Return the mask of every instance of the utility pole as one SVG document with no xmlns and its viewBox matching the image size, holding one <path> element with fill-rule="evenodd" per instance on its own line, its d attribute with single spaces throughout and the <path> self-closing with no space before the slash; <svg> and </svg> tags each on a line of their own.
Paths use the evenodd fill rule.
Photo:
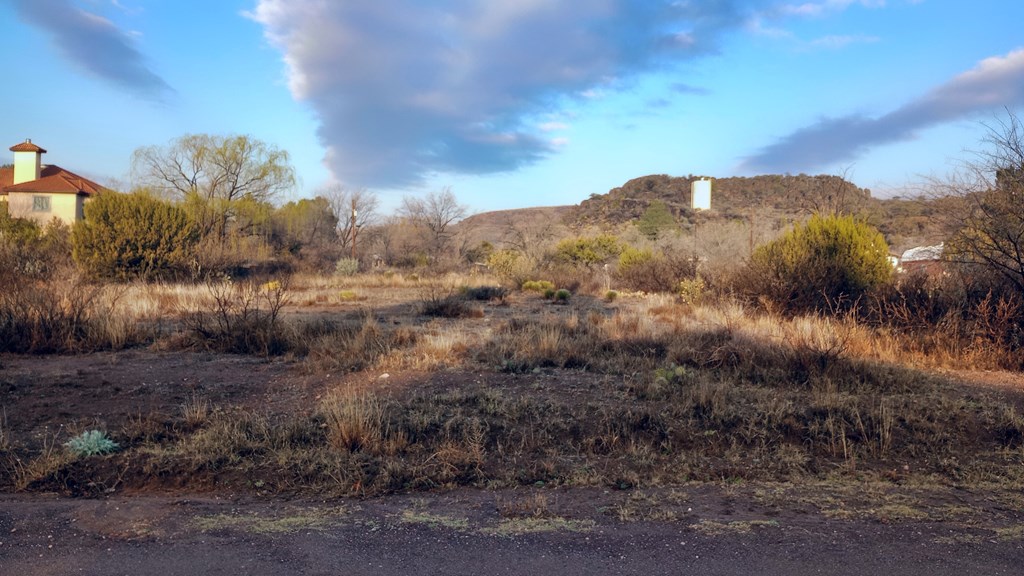
<svg viewBox="0 0 1024 576">
<path fill-rule="evenodd" d="M 356 260 L 356 251 L 357 229 L 356 223 L 357 217 L 356 200 L 353 196 L 351 203 L 352 207 L 351 212 L 351 225 L 352 235 L 351 258 Z"/>
</svg>

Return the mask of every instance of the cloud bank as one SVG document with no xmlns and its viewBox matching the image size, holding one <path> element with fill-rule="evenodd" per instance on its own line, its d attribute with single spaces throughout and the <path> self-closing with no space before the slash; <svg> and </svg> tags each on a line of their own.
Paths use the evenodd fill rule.
<svg viewBox="0 0 1024 576">
<path fill-rule="evenodd" d="M 105 81 L 143 97 L 160 101 L 174 90 L 159 76 L 149 69 L 141 53 L 134 48 L 131 38 L 108 20 L 92 13 L 79 9 L 68 0 L 13 0 L 13 4 L 20 18 L 27 23 L 46 32 L 62 57 L 81 69 Z"/>
<path fill-rule="evenodd" d="M 523 0 L 508 3 L 489 0 L 374 0 L 261 0 L 248 16 L 263 25 L 266 38 L 283 52 L 293 96 L 310 104 L 320 120 L 319 138 L 328 150 L 326 162 L 336 178 L 351 184 L 380 188 L 413 186 L 432 174 L 444 172 L 479 174 L 514 170 L 544 158 L 563 140 L 554 141 L 535 118 L 634 76 L 714 51 L 722 31 L 740 27 L 758 0 L 717 0 L 694 2 L 663 0 Z"/>
<path fill-rule="evenodd" d="M 873 147 L 914 138 L 920 130 L 976 114 L 1024 105 L 1024 49 L 1018 49 L 1006 55 L 984 59 L 974 68 L 935 88 L 923 96 L 881 117 L 873 118 L 857 115 L 825 119 L 796 131 L 748 158 L 741 164 L 740 170 L 749 173 L 808 171 L 853 160 Z"/>
</svg>

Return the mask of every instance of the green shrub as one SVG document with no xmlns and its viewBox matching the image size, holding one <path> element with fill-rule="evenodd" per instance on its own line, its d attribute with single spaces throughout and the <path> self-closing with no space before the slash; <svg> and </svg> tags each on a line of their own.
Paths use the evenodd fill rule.
<svg viewBox="0 0 1024 576">
<path fill-rule="evenodd" d="M 648 249 L 638 249 L 630 247 L 623 250 L 619 258 L 616 274 L 616 279 L 623 287 L 633 290 L 652 293 L 657 292 L 674 292 L 682 279 L 694 277 L 695 272 L 695 260 L 680 254 L 668 255 Z"/>
<path fill-rule="evenodd" d="M 555 289 L 555 286 L 552 282 L 544 280 L 532 280 L 522 283 L 522 290 L 544 293 L 551 289 L 552 293 Z"/>
<path fill-rule="evenodd" d="M 615 301 L 619 297 L 619 293 L 615 290 L 608 290 L 605 294 L 605 300 L 610 303 Z"/>
<path fill-rule="evenodd" d="M 487 257 L 487 265 L 491 272 L 507 285 L 513 286 L 522 285 L 534 271 L 536 267 L 534 262 L 530 258 L 520 251 L 507 249 L 493 252 Z"/>
<path fill-rule="evenodd" d="M 681 280 L 677 286 L 676 292 L 684 303 L 694 305 L 702 303 L 706 295 L 706 285 L 702 277 L 697 276 L 691 279 L 687 279 Z"/>
<path fill-rule="evenodd" d="M 893 270 L 888 258 L 888 247 L 881 233 L 871 226 L 850 216 L 821 216 L 815 215 L 806 224 L 795 227 L 779 238 L 757 248 L 751 258 L 745 290 L 788 312 L 832 312 L 848 308 L 868 291 L 889 281 Z"/>
<path fill-rule="evenodd" d="M 350 258 L 340 258 L 335 265 L 335 275 L 340 276 L 353 276 L 359 272 L 359 263 L 358 259 Z"/>
<path fill-rule="evenodd" d="M 660 236 L 679 227 L 674 217 L 665 204 L 665 203 L 659 200 L 654 200 L 649 205 L 647 209 L 641 217 L 636 223 L 637 229 L 644 235 L 651 240 L 655 240 Z"/>
<path fill-rule="evenodd" d="M 27 219 L 10 217 L 7 210 L 6 202 L 2 202 L 0 208 L 0 243 L 7 245 L 23 245 L 37 240 L 40 238 L 42 230 L 35 222 Z"/>
<path fill-rule="evenodd" d="M 571 291 L 564 289 L 558 289 L 554 294 L 554 301 L 561 303 L 567 303 L 571 297 Z"/>
<path fill-rule="evenodd" d="M 118 444 L 109 439 L 104 432 L 97 430 L 90 430 L 82 433 L 68 441 L 64 445 L 72 454 L 78 457 L 107 454 L 115 451 L 119 448 Z"/>
<path fill-rule="evenodd" d="M 615 236 L 604 234 L 599 236 L 571 238 L 560 241 L 555 248 L 554 258 L 558 261 L 569 263 L 578 266 L 592 266 L 607 262 L 620 255 L 624 247 Z"/>
<path fill-rule="evenodd" d="M 91 200 L 85 207 L 85 220 L 76 223 L 72 233 L 72 250 L 75 261 L 92 276 L 121 279 L 134 278 L 149 278 L 181 274 L 188 266 L 199 238 L 199 229 L 182 208 L 141 192 L 130 194 L 107 192 Z"/>
</svg>

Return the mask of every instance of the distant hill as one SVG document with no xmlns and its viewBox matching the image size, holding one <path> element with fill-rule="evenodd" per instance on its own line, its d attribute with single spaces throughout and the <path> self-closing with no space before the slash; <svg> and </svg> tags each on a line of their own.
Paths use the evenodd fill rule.
<svg viewBox="0 0 1024 576">
<path fill-rule="evenodd" d="M 545 238 L 549 236 L 563 236 L 568 234 L 565 223 L 577 206 L 535 207 L 486 212 L 470 216 L 459 222 L 456 229 L 465 236 L 468 245 L 474 246 L 485 240 L 498 247 L 517 243 L 517 236 L 524 236 Z"/>
<path fill-rule="evenodd" d="M 712 210 L 701 217 L 715 219 L 749 218 L 753 213 L 758 219 L 780 219 L 788 223 L 797 216 L 841 206 L 846 210 L 860 211 L 872 202 L 869 190 L 863 189 L 837 176 L 792 176 L 768 175 L 745 178 L 737 177 L 712 179 Z M 690 206 L 691 185 L 700 176 L 674 177 L 663 175 L 652 175 L 633 179 L 603 195 L 594 195 L 582 202 L 570 216 L 570 223 L 578 226 L 624 223 L 641 217 L 654 200 L 662 201 L 678 219 L 687 220 L 693 216 Z"/>
<path fill-rule="evenodd" d="M 482 213 L 466 219 L 459 226 L 470 233 L 474 243 L 484 240 L 497 244 L 503 243 L 510 227 L 533 229 L 562 225 L 570 229 L 600 228 L 613 229 L 640 218 L 653 202 L 661 201 L 684 228 L 695 222 L 756 219 L 759 223 L 780 229 L 813 213 L 837 210 L 863 217 L 883 232 L 894 251 L 941 241 L 947 237 L 932 216 L 937 208 L 936 202 L 923 199 L 875 199 L 870 192 L 837 175 L 766 175 L 751 177 L 712 178 L 712 210 L 694 213 L 690 207 L 691 184 L 701 176 L 674 177 L 665 175 L 649 175 L 633 179 L 603 194 L 594 194 L 576 206 L 543 207 Z"/>
</svg>

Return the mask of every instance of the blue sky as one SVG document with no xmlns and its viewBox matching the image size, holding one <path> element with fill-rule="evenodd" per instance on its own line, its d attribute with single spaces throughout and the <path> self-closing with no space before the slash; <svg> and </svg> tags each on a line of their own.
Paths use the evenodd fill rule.
<svg viewBox="0 0 1024 576">
<path fill-rule="evenodd" d="M 917 192 L 928 177 L 945 175 L 980 145 L 984 123 L 1024 107 L 1024 2 L 1001 0 L 515 0 L 374 0 L 0 0 L 0 36 L 6 49 L 7 80 L 0 96 L 0 133 L 11 146 L 28 138 L 50 151 L 43 159 L 103 182 L 129 183 L 131 154 L 138 147 L 165 143 L 186 133 L 247 134 L 289 151 L 302 182 L 291 197 L 309 197 L 329 181 L 377 191 L 386 207 L 396 206 L 402 197 L 449 187 L 473 211 L 574 203 L 645 174 L 732 176 L 768 173 L 843 173 L 878 196 Z"/>
</svg>

